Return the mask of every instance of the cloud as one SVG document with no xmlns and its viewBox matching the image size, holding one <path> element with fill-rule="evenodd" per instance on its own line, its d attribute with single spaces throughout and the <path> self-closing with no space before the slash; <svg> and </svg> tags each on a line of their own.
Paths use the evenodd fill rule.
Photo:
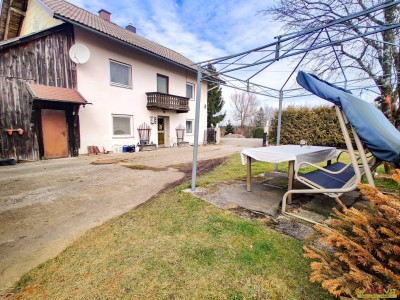
<svg viewBox="0 0 400 300">
<path fill-rule="evenodd" d="M 145 1 L 133 0 L 122 0 L 115 2 L 99 0 L 88 1 L 82 0 L 70 0 L 70 2 L 95 14 L 102 8 L 112 13 L 110 20 L 123 27 L 131 23 L 136 27 L 138 34 L 148 39 L 178 52 L 195 62 L 206 60 L 233 54 L 258 47 L 275 41 L 274 37 L 280 34 L 282 25 L 259 12 L 268 5 L 258 0 L 226 0 L 222 1 L 208 0 L 201 1 L 195 0 L 149 0 Z M 252 80 L 256 83 L 277 89 L 281 88 L 292 70 L 293 66 L 289 66 L 287 62 L 276 62 L 267 71 L 262 72 Z M 246 79 L 261 67 L 254 67 L 237 73 L 240 78 Z M 226 110 L 230 109 L 229 101 L 233 90 L 223 87 L 223 94 L 226 104 Z M 267 104 L 276 106 L 279 100 L 259 96 L 260 101 Z M 284 103 L 305 103 L 303 99 L 297 98 Z M 284 88 L 290 88 L 295 84 L 292 77 Z M 265 53 L 253 55 L 252 60 L 266 55 Z"/>
<path fill-rule="evenodd" d="M 265 7 L 257 0 L 239 1 L 228 0 L 224 1 L 214 1 L 180 0 L 182 1 L 166 0 L 131 1 L 121 0 L 117 2 L 108 2 L 101 0 L 88 1 L 80 0 L 71 0 L 70 2 L 91 12 L 97 14 L 98 10 L 105 9 L 112 13 L 111 20 L 123 27 L 131 23 L 137 28 L 137 32 L 147 38 L 179 52 L 195 61 L 209 59 L 234 53 L 248 49 L 273 40 L 274 35 L 278 34 L 280 26 L 272 22 L 266 16 L 256 13 Z"/>
</svg>

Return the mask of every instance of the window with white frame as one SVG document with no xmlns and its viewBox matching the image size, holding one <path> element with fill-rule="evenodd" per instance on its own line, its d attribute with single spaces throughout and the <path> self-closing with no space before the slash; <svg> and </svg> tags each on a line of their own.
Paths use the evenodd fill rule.
<svg viewBox="0 0 400 300">
<path fill-rule="evenodd" d="M 130 65 L 111 60 L 110 61 L 110 84 L 113 85 L 127 88 L 131 88 L 132 86 L 132 69 Z"/>
<path fill-rule="evenodd" d="M 194 100 L 194 84 L 190 83 L 186 83 L 186 97 L 191 98 L 189 99 Z"/>
<path fill-rule="evenodd" d="M 114 114 L 112 117 L 113 137 L 133 137 L 133 116 L 131 115 L 121 115 Z"/>
<path fill-rule="evenodd" d="M 193 120 L 186 120 L 186 133 L 188 134 L 192 134 L 193 132 Z"/>
</svg>

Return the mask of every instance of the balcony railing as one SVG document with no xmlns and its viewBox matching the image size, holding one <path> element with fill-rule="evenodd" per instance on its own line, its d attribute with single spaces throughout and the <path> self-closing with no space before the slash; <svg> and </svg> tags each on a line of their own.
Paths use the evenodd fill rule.
<svg viewBox="0 0 400 300">
<path fill-rule="evenodd" d="M 168 94 L 161 93 L 157 92 L 146 92 L 147 98 L 147 108 L 150 110 L 160 109 L 163 110 L 174 110 L 178 113 L 183 113 L 189 111 L 189 98 Z"/>
</svg>

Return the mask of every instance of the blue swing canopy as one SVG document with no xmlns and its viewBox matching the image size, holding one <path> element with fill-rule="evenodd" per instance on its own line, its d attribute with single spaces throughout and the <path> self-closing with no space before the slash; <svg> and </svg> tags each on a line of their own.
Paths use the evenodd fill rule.
<svg viewBox="0 0 400 300">
<path fill-rule="evenodd" d="M 297 76 L 297 81 L 301 86 L 315 95 L 339 106 L 367 149 L 378 159 L 382 161 L 392 162 L 398 167 L 400 167 L 400 133 L 384 115 L 381 111 L 371 104 L 351 94 L 351 92 L 320 79 L 314 75 L 300 71 Z"/>
</svg>

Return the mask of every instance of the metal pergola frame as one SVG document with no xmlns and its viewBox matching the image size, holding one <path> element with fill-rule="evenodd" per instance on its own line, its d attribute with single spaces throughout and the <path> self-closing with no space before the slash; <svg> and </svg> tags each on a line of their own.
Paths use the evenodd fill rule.
<svg viewBox="0 0 400 300">
<path fill-rule="evenodd" d="M 369 36 L 388 30 L 400 28 L 400 23 L 372 26 L 359 26 L 355 23 L 354 28 L 362 28 L 366 31 L 361 34 L 350 33 L 347 27 L 342 30 L 338 29 L 345 22 L 365 17 L 372 14 L 378 14 L 386 9 L 399 4 L 400 0 L 390 0 L 377 5 L 317 27 L 275 37 L 276 41 L 259 47 L 235 54 L 208 60 L 197 63 L 198 69 L 197 86 L 201 86 L 201 81 L 205 80 L 238 90 L 244 91 L 279 100 L 277 142 L 278 146 L 280 142 L 282 107 L 283 99 L 302 97 L 310 94 L 299 88 L 284 89 L 291 78 L 310 51 L 331 47 L 334 53 L 344 79 L 345 80 L 334 84 L 341 85 L 350 90 L 361 88 L 367 90 L 377 85 L 348 88 L 348 84 L 362 79 L 351 80 L 347 78 L 336 51 L 335 46 L 364 37 Z M 255 82 L 256 77 L 279 60 L 302 56 L 280 89 L 269 87 Z M 196 183 L 199 128 L 201 89 L 197 88 L 196 97 L 196 107 L 194 141 L 192 169 L 192 180 L 191 189 L 195 191 Z M 333 27 L 346 36 L 330 36 L 329 29 Z M 249 76 L 243 76 L 240 72 L 253 67 L 258 68 Z M 212 73 L 208 68 L 209 64 L 218 69 Z M 372 36 L 368 38 L 374 40 Z"/>
</svg>

